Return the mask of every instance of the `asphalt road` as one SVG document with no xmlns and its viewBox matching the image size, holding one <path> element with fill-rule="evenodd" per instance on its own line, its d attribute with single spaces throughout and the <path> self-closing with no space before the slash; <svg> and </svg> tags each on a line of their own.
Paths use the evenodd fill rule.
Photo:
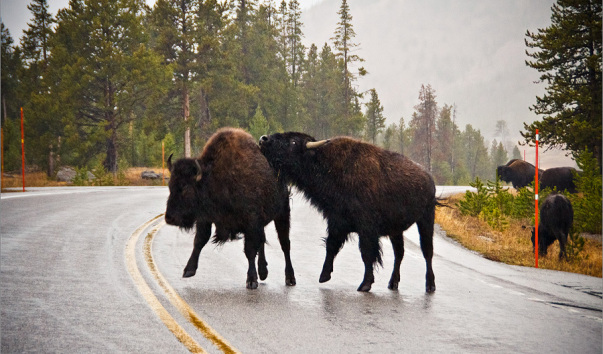
<svg viewBox="0 0 603 354">
<path fill-rule="evenodd" d="M 439 229 L 434 240 L 434 268 L 437 290 L 433 295 L 424 293 L 425 267 L 415 226 L 405 232 L 405 253 L 398 292 L 386 289 L 393 263 L 390 241 L 382 239 L 384 267 L 378 271 L 370 294 L 355 291 L 362 279 L 363 266 L 355 239 L 347 243 L 336 259 L 331 281 L 321 284 L 318 280 L 325 252 L 323 242 L 326 226 L 321 216 L 299 195 L 292 196 L 292 259 L 298 284 L 292 288 L 285 285 L 283 256 L 272 224 L 268 225 L 266 254 L 270 276 L 255 290 L 245 289 L 247 264 L 241 240 L 219 246 L 208 244 L 201 254 L 198 272 L 193 278 L 180 278 L 192 249 L 193 235 L 164 224 L 162 218 L 168 193 L 167 188 L 152 187 L 74 188 L 35 188 L 25 193 L 3 193 L 0 205 L 0 272 L 1 352 L 134 352 L 157 353 L 240 351 L 244 353 L 421 352 L 465 353 L 502 352 L 602 353 L 602 279 L 579 275 L 499 264 L 468 251 L 446 238 Z"/>
</svg>

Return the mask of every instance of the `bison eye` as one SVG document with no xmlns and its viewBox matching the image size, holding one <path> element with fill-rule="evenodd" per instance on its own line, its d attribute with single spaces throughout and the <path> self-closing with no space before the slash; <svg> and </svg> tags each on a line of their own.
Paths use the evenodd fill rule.
<svg viewBox="0 0 603 354">
<path fill-rule="evenodd" d="M 292 145 L 296 145 L 296 142 L 294 141 L 291 142 Z"/>
</svg>

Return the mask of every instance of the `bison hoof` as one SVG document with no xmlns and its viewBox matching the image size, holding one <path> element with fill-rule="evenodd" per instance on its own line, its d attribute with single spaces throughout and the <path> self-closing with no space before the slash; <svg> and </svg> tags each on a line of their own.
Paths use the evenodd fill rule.
<svg viewBox="0 0 603 354">
<path fill-rule="evenodd" d="M 399 282 L 391 281 L 390 281 L 388 285 L 388 289 L 393 290 L 398 290 L 398 288 Z"/>
<path fill-rule="evenodd" d="M 426 291 L 427 293 L 431 293 L 435 292 L 436 288 L 435 284 L 427 284 L 426 287 Z"/>
<path fill-rule="evenodd" d="M 321 274 L 319 280 L 320 283 L 323 283 L 329 281 L 331 279 L 331 275 L 327 273 L 328 274 Z"/>
<path fill-rule="evenodd" d="M 257 289 L 258 287 L 258 282 L 256 281 L 247 281 L 246 288 L 249 289 Z"/>
<path fill-rule="evenodd" d="M 258 270 L 258 274 L 261 281 L 262 279 L 262 281 L 266 279 L 268 275 L 268 271 L 267 268 L 263 268 L 259 267 L 261 268 Z"/>
<path fill-rule="evenodd" d="M 286 277 L 286 281 L 285 281 L 287 286 L 294 286 L 296 285 L 296 281 L 295 277 Z"/>
<path fill-rule="evenodd" d="M 185 269 L 183 274 L 183 278 L 186 278 L 194 276 L 196 274 L 196 270 L 189 270 Z"/>
<path fill-rule="evenodd" d="M 364 292 L 369 292 L 371 289 L 371 283 L 364 283 L 364 282 L 358 287 L 357 291 Z"/>
</svg>

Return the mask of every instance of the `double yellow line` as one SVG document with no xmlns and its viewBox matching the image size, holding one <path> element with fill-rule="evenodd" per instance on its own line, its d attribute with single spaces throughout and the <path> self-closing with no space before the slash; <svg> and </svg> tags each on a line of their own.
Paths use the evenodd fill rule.
<svg viewBox="0 0 603 354">
<path fill-rule="evenodd" d="M 154 278 L 160 287 L 166 294 L 171 304 L 187 319 L 209 340 L 224 353 L 238 353 L 238 351 L 197 315 L 193 309 L 183 300 L 158 270 L 153 259 L 151 247 L 154 236 L 165 223 L 161 214 L 143 224 L 133 232 L 126 246 L 125 253 L 127 268 L 139 291 L 153 310 L 170 331 L 175 335 L 178 340 L 194 353 L 207 353 L 196 340 L 180 326 L 160 302 L 142 275 L 136 261 L 136 245 L 140 237 L 147 229 L 152 228 L 145 238 L 143 245 L 143 251 L 145 262 Z"/>
</svg>

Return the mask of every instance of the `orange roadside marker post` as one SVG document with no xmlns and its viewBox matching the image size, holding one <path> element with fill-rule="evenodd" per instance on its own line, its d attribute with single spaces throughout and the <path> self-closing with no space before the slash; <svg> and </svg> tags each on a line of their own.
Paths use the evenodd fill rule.
<svg viewBox="0 0 603 354">
<path fill-rule="evenodd" d="M 21 116 L 21 137 L 22 157 L 22 176 L 23 192 L 25 192 L 25 161 L 24 140 L 24 119 L 23 110 L 22 106 L 20 110 Z"/>
<path fill-rule="evenodd" d="M 539 214 L 539 201 L 538 203 L 539 198 L 538 193 L 539 189 L 538 182 L 538 152 L 539 136 L 539 132 L 536 128 L 536 146 L 535 169 L 535 242 L 535 267 L 538 268 L 538 255 L 539 251 L 538 236 L 538 228 L 539 222 L 538 218 Z"/>
</svg>

